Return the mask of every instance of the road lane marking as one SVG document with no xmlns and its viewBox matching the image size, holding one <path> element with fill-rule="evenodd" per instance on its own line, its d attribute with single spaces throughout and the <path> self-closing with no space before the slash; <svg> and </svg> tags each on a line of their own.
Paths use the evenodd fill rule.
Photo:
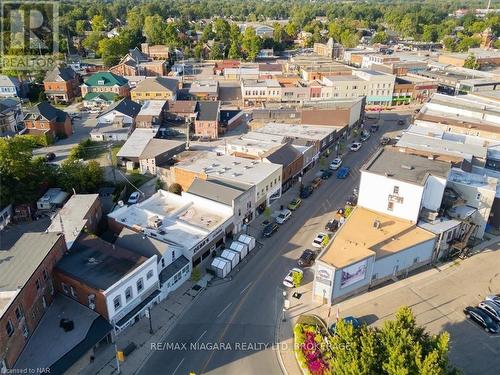
<svg viewBox="0 0 500 375">
<path fill-rule="evenodd" d="M 252 282 L 250 282 L 240 293 L 241 296 L 245 291 L 246 293 L 246 291 L 252 284 Z"/>
<path fill-rule="evenodd" d="M 176 372 L 182 364 L 184 360 L 184 357 L 177 366 L 172 374 L 173 375 L 175 375 Z"/>
<path fill-rule="evenodd" d="M 196 339 L 195 345 L 198 344 L 198 343 L 207 332 L 207 330 L 205 330 L 197 340 Z"/>
<path fill-rule="evenodd" d="M 232 304 L 232 302 L 230 302 L 217 316 L 218 319 Z"/>
</svg>

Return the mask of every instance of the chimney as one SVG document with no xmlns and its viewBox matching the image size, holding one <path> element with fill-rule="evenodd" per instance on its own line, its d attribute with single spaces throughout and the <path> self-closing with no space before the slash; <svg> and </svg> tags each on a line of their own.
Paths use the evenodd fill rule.
<svg viewBox="0 0 500 375">
<path fill-rule="evenodd" d="M 381 225 L 381 223 L 377 218 L 375 221 L 374 219 L 373 226 L 376 229 L 380 229 Z"/>
</svg>

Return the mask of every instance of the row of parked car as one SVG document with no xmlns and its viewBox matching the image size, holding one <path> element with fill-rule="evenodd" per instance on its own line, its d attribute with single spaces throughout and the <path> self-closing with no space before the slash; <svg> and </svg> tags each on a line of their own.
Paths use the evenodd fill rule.
<svg viewBox="0 0 500 375">
<path fill-rule="evenodd" d="M 481 302 L 475 307 L 469 306 L 464 309 L 464 313 L 466 317 L 477 324 L 483 328 L 486 332 L 494 334 L 500 333 L 500 293 L 495 295 L 490 295 L 486 296 L 485 300 Z"/>
</svg>

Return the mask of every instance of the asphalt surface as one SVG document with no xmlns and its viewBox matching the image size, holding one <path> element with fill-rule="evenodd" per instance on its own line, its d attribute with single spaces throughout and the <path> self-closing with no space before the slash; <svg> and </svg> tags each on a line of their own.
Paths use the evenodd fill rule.
<svg viewBox="0 0 500 375">
<path fill-rule="evenodd" d="M 301 206 L 273 237 L 266 239 L 257 239 L 262 245 L 258 252 L 230 281 L 209 287 L 196 303 L 179 321 L 162 343 L 151 343 L 151 355 L 137 373 L 141 374 L 188 374 L 192 372 L 199 374 L 281 374 L 276 352 L 272 347 L 275 342 L 275 328 L 282 311 L 283 295 L 282 281 L 288 270 L 296 266 L 296 261 L 305 248 L 309 248 L 316 233 L 324 230 L 324 225 L 337 209 L 344 206 L 346 199 L 359 184 L 359 168 L 379 148 L 379 139 L 386 132 L 402 128 L 397 125 L 398 114 L 390 113 L 384 116 L 386 120 L 380 130 L 369 139 L 358 152 L 349 152 L 344 159 L 344 165 L 351 167 L 351 174 L 346 180 L 339 180 L 334 176 L 325 182 L 308 198 L 304 200 Z M 284 205 L 296 196 L 299 188 L 298 184 L 284 194 Z M 260 231 L 263 218 L 259 217 L 250 225 L 250 233 Z M 318 169 L 327 167 L 318 165 L 304 177 L 304 181 L 310 181 Z M 305 269 L 304 282 L 312 280 L 312 269 Z M 304 303 L 310 302 L 310 296 L 303 296 Z"/>
</svg>

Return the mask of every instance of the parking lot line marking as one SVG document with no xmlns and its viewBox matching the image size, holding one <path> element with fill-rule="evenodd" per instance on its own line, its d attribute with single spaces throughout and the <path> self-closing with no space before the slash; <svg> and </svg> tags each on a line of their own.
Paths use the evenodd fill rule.
<svg viewBox="0 0 500 375">
<path fill-rule="evenodd" d="M 244 293 L 252 284 L 252 282 L 250 282 L 240 293 L 240 295 Z"/>
<path fill-rule="evenodd" d="M 217 316 L 218 319 L 232 304 L 232 302 L 230 302 Z"/>
<path fill-rule="evenodd" d="M 173 373 L 171 374 L 174 375 L 175 375 L 176 372 L 179 368 L 183 362 L 184 360 L 184 358 L 182 358 L 182 359 L 175 369 Z"/>
<path fill-rule="evenodd" d="M 195 344 L 195 345 L 198 344 L 198 343 L 207 332 L 207 330 L 205 330 L 196 341 Z"/>
</svg>

